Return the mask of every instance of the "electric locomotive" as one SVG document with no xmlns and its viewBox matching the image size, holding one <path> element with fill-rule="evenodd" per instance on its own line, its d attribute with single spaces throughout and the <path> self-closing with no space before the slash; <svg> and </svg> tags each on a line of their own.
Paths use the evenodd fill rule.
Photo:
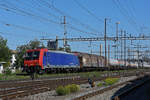
<svg viewBox="0 0 150 100">
<path fill-rule="evenodd" d="M 24 58 L 24 67 L 26 71 L 26 72 L 31 73 L 35 73 L 35 72 L 40 74 L 41 73 L 45 72 L 46 71 L 56 71 L 60 72 L 58 71 L 74 70 L 78 70 L 80 67 L 79 59 L 78 58 L 75 54 L 71 53 L 64 52 L 60 51 L 52 51 L 44 48 L 42 49 L 37 49 L 27 50 L 27 51 Z"/>
</svg>

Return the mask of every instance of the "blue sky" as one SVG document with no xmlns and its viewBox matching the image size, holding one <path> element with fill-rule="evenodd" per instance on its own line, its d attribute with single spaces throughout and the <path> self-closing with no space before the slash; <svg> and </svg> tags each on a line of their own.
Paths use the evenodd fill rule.
<svg viewBox="0 0 150 100">
<path fill-rule="evenodd" d="M 115 23 L 119 21 L 120 22 L 119 27 L 119 31 L 122 29 L 127 31 L 128 34 L 132 34 L 133 36 L 137 36 L 141 34 L 149 35 L 150 25 L 149 19 L 150 17 L 150 12 L 149 14 L 150 5 L 149 7 L 150 1 L 148 0 L 0 0 L 0 35 L 4 37 L 4 38 L 8 40 L 8 45 L 10 48 L 15 50 L 17 46 L 28 43 L 31 40 L 36 39 L 40 39 L 44 36 L 46 38 L 55 38 L 57 35 L 59 38 L 63 38 L 63 27 L 62 23 L 64 14 L 66 16 L 67 28 L 67 37 L 94 37 L 103 36 L 104 30 L 104 18 L 108 18 L 107 27 L 107 36 L 115 36 L 116 28 Z M 69 42 L 73 51 L 77 51 L 88 52 L 92 49 L 93 52 L 99 52 L 99 43 L 103 44 L 102 40 L 101 42 L 92 42 L 92 47 L 89 47 L 90 43 L 88 42 Z M 108 42 L 108 44 L 113 45 L 113 42 Z M 88 34 L 90 33 L 98 34 L 96 35 Z M 143 41 L 144 45 L 149 45 L 144 42 Z M 61 47 L 63 45 L 59 42 Z M 135 41 L 135 44 L 139 42 Z M 113 51 L 113 48 L 110 49 Z"/>
</svg>

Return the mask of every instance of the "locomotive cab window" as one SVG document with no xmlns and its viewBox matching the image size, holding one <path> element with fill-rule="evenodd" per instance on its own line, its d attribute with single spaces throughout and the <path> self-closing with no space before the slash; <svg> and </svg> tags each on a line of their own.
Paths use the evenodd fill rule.
<svg viewBox="0 0 150 100">
<path fill-rule="evenodd" d="M 30 51 L 32 52 L 27 52 L 25 55 L 25 60 L 38 60 L 39 58 L 40 51 Z"/>
<path fill-rule="evenodd" d="M 35 60 L 39 59 L 39 57 L 40 51 L 34 51 L 33 54 L 33 59 Z"/>
</svg>

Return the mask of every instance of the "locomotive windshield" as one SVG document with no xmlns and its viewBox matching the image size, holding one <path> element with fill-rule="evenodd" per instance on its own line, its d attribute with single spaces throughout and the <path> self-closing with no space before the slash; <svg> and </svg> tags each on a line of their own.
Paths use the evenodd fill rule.
<svg viewBox="0 0 150 100">
<path fill-rule="evenodd" d="M 38 60 L 39 58 L 40 51 L 33 51 L 31 52 L 27 52 L 25 55 L 25 60 Z"/>
</svg>

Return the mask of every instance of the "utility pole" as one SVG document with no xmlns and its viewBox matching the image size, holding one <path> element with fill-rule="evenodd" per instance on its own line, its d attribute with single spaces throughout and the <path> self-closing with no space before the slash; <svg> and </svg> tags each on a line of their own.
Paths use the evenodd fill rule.
<svg viewBox="0 0 150 100">
<path fill-rule="evenodd" d="M 100 56 L 102 56 L 102 44 L 100 44 Z"/>
<path fill-rule="evenodd" d="M 115 40 L 114 50 L 115 48 L 114 53 L 115 59 L 117 59 L 117 54 L 116 56 L 117 50 L 116 49 L 117 47 L 116 42 Z"/>
<path fill-rule="evenodd" d="M 64 19 L 62 24 L 64 25 L 64 44 L 63 42 L 64 47 L 64 51 L 66 51 L 67 41 L 66 42 L 67 37 L 66 24 L 66 16 L 64 16 Z"/>
<path fill-rule="evenodd" d="M 118 39 L 118 25 L 121 23 L 117 22 L 116 22 L 116 42 Z"/>
<path fill-rule="evenodd" d="M 126 31 L 124 31 L 124 39 L 125 37 L 124 42 L 124 63 L 126 67 Z"/>
<path fill-rule="evenodd" d="M 118 61 L 118 25 L 121 23 L 117 22 L 116 23 L 116 42 L 115 40 L 116 44 L 116 57 Z"/>
<path fill-rule="evenodd" d="M 122 59 L 123 53 L 123 42 L 122 40 L 123 34 L 122 35 L 123 31 L 121 30 L 121 62 L 123 58 Z"/>
<path fill-rule="evenodd" d="M 106 32 L 106 28 L 107 24 L 106 26 L 107 22 L 107 19 L 105 17 L 104 24 L 104 35 L 105 47 L 105 68 L 107 65 L 107 45 L 106 42 L 107 44 L 106 36 L 107 38 Z"/>
<path fill-rule="evenodd" d="M 128 47 L 128 58 L 129 66 L 131 66 L 131 58 L 132 60 L 131 55 L 131 49 L 129 44 Z M 131 33 L 130 36 L 131 38 Z"/>
<path fill-rule="evenodd" d="M 90 52 L 92 55 L 92 41 L 90 41 Z"/>
<path fill-rule="evenodd" d="M 109 66 L 110 58 L 110 45 L 108 45 L 108 64 Z"/>
<path fill-rule="evenodd" d="M 130 46 L 128 49 L 128 57 L 129 67 L 130 65 Z"/>
<path fill-rule="evenodd" d="M 137 48 L 138 58 L 138 69 L 140 67 L 139 58 L 139 50 L 140 46 L 141 45 L 137 44 Z"/>
<path fill-rule="evenodd" d="M 56 36 L 56 50 L 58 50 L 58 36 Z"/>
</svg>

